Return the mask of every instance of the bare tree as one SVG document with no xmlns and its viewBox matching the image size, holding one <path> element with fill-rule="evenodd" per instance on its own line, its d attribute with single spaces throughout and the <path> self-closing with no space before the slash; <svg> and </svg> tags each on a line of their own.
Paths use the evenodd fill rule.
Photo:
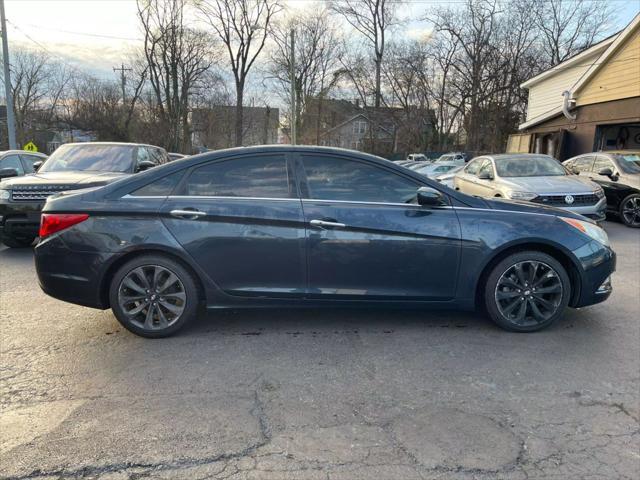
<svg viewBox="0 0 640 480">
<path fill-rule="evenodd" d="M 274 25 L 273 34 L 275 48 L 271 54 L 270 73 L 277 83 L 283 100 L 288 103 L 290 97 L 291 81 L 290 69 L 291 63 L 290 32 L 294 30 L 295 44 L 294 86 L 296 100 L 296 112 L 289 113 L 289 123 L 296 121 L 297 131 L 301 133 L 301 113 L 305 111 L 308 118 L 312 112 L 307 112 L 307 101 L 313 97 L 317 100 L 314 105 L 321 110 L 323 97 L 329 93 L 339 80 L 341 71 L 339 61 L 342 48 L 342 43 L 325 10 L 319 10 L 295 16 L 280 24 Z M 317 115 L 322 115 L 320 110 Z"/>
<path fill-rule="evenodd" d="M 607 21 L 612 15 L 611 6 L 605 2 L 596 2 L 585 0 L 535 0 L 532 5 L 530 18 L 539 32 L 546 55 L 546 67 L 554 66 L 558 64 L 582 50 L 594 44 L 607 28 Z"/>
<path fill-rule="evenodd" d="M 235 133 L 235 142 L 237 146 L 241 146 L 243 137 L 243 105 L 244 93 L 248 74 L 264 47 L 270 32 L 270 28 L 274 17 L 283 8 L 279 0 L 196 0 L 197 6 L 226 48 L 234 77 L 236 94 Z"/>
<path fill-rule="evenodd" d="M 18 141 L 21 143 L 30 140 L 36 130 L 50 127 L 56 120 L 68 85 L 71 77 L 69 70 L 59 63 L 53 61 L 44 52 L 24 51 L 18 50 L 12 57 L 11 71 L 12 89 Z"/>
<path fill-rule="evenodd" d="M 188 118 L 190 97 L 200 81 L 213 64 L 214 52 L 213 38 L 205 32 L 195 30 L 186 26 L 184 18 L 187 0 L 137 0 L 138 15 L 144 34 L 144 53 L 148 69 L 148 78 L 155 97 L 157 112 L 165 128 L 166 140 L 163 144 L 172 150 L 190 152 L 190 135 Z"/>
<path fill-rule="evenodd" d="M 331 9 L 339 14 L 373 46 L 374 52 L 375 74 L 375 99 L 374 104 L 376 108 L 381 106 L 381 69 L 385 48 L 387 30 L 395 22 L 395 7 L 398 2 L 397 0 L 339 0 L 331 2 Z"/>
<path fill-rule="evenodd" d="M 438 32 L 448 36 L 457 42 L 460 47 L 460 55 L 453 64 L 454 69 L 459 73 L 458 78 L 463 84 L 459 87 L 465 96 L 463 100 L 468 106 L 465 112 L 465 121 L 467 133 L 467 147 L 473 151 L 480 151 L 481 108 L 484 101 L 494 95 L 496 86 L 495 78 L 500 72 L 494 68 L 492 61 L 499 56 L 499 49 L 495 41 L 498 18 L 498 0 L 467 0 L 463 12 L 450 8 L 439 10 L 430 18 Z"/>
</svg>

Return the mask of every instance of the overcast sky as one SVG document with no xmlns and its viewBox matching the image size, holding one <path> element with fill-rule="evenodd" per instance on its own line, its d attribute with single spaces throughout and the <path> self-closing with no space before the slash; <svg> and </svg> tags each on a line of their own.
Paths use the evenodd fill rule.
<svg viewBox="0 0 640 480">
<path fill-rule="evenodd" d="M 106 77 L 114 75 L 111 68 L 126 60 L 128 53 L 141 45 L 139 28 L 136 15 L 136 0 L 5 0 L 10 48 L 29 48 L 45 50 L 53 57 L 75 67 Z M 427 29 L 427 25 L 415 20 L 423 15 L 431 6 L 451 4 L 459 5 L 462 0 L 407 0 L 400 8 L 401 15 L 410 21 L 402 31 L 414 36 Z M 614 6 L 618 18 L 612 20 L 613 30 L 622 29 L 640 11 L 640 0 L 589 0 L 608 2 Z M 322 0 L 286 0 L 288 9 L 300 9 L 317 8 Z"/>
</svg>

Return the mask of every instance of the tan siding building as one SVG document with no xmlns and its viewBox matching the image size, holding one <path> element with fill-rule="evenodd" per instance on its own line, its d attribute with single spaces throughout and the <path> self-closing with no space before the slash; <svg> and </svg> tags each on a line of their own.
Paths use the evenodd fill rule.
<svg viewBox="0 0 640 480">
<path fill-rule="evenodd" d="M 529 90 L 527 119 L 519 128 L 520 133 L 510 136 L 507 152 L 533 152 L 550 154 L 561 160 L 586 152 L 611 149 L 640 149 L 640 14 L 624 30 L 560 64 L 525 82 L 521 86 Z"/>
</svg>

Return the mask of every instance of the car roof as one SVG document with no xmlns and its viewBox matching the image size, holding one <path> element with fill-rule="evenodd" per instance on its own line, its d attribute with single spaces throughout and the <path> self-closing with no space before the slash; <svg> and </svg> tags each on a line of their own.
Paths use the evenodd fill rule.
<svg viewBox="0 0 640 480">
<path fill-rule="evenodd" d="M 0 151 L 0 155 L 9 154 L 26 154 L 46 157 L 47 155 L 43 153 L 39 152 L 33 152 L 25 150 L 6 150 L 4 151 Z"/>
<path fill-rule="evenodd" d="M 603 151 L 593 152 L 591 153 L 604 154 L 640 154 L 640 150 L 634 149 L 630 149 L 628 150 L 609 150 Z"/>
<path fill-rule="evenodd" d="M 550 158 L 556 160 L 552 156 L 544 154 L 528 153 L 515 153 L 509 154 L 508 152 L 504 154 L 494 154 L 480 155 L 474 158 L 490 158 L 495 160 L 502 159 L 519 159 L 523 160 L 537 158 Z"/>
<path fill-rule="evenodd" d="M 73 146 L 88 145 L 94 145 L 115 146 L 142 146 L 147 147 L 162 148 L 155 145 L 141 143 L 125 142 L 71 142 L 60 145 L 69 145 Z"/>
</svg>

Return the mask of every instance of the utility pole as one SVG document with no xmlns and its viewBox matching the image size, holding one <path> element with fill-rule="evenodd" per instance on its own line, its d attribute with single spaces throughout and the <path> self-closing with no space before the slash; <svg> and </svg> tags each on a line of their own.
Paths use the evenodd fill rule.
<svg viewBox="0 0 640 480">
<path fill-rule="evenodd" d="M 113 67 L 113 71 L 115 72 L 120 71 L 121 77 L 121 83 L 122 93 L 123 105 L 127 104 L 126 103 L 126 96 L 125 92 L 126 80 L 126 76 L 125 72 L 129 71 L 133 71 L 132 70 L 131 68 L 126 68 L 123 63 L 122 63 L 120 68 Z"/>
<path fill-rule="evenodd" d="M 291 53 L 290 72 L 291 94 L 291 116 L 290 125 L 291 141 L 292 145 L 296 145 L 297 141 L 296 121 L 297 121 L 296 97 L 295 72 L 295 32 L 292 27 L 290 34 L 290 43 Z"/>
<path fill-rule="evenodd" d="M 3 48 L 3 55 L 5 90 L 6 105 L 9 148 L 13 150 L 17 149 L 15 120 L 14 115 L 14 106 L 10 76 L 10 69 L 8 43 L 7 39 L 6 22 L 4 4 L 4 0 L 0 0 L 0 24 Z"/>
</svg>

